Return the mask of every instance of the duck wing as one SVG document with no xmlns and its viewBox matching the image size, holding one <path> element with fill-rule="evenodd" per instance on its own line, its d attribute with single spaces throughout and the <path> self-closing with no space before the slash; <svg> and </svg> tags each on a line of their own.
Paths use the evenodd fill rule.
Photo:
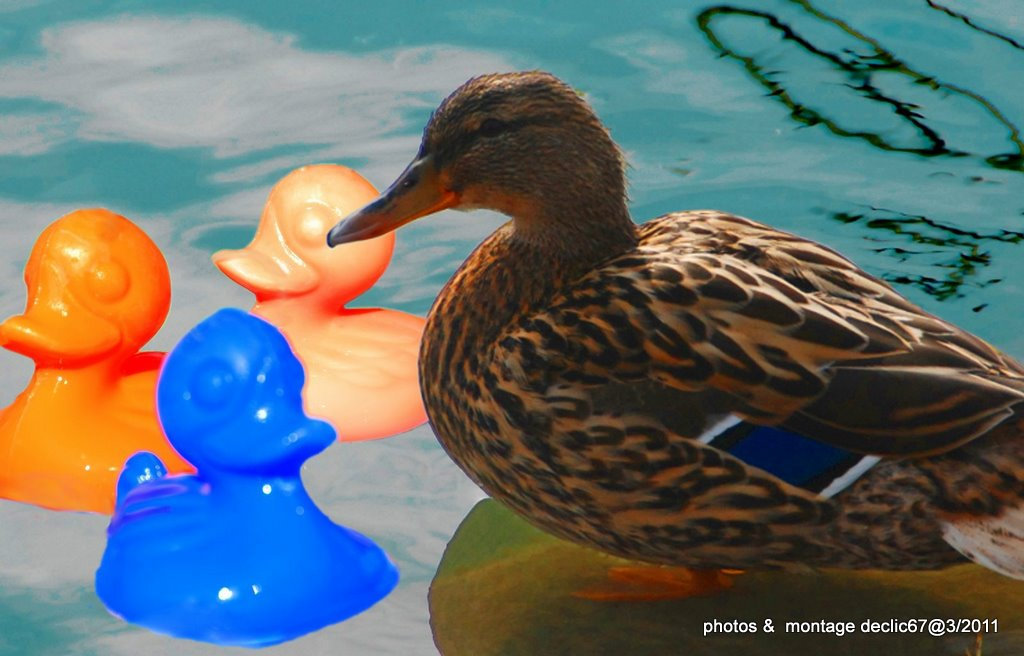
<svg viewBox="0 0 1024 656">
<path fill-rule="evenodd" d="M 295 338 L 301 359 L 307 360 L 318 369 L 351 386 L 374 388 L 378 393 L 400 383 L 404 383 L 411 377 L 415 382 L 417 358 L 424 320 L 420 317 L 389 309 L 350 310 L 344 315 L 332 318 L 321 334 L 296 333 L 291 325 L 285 327 Z"/>
<path fill-rule="evenodd" d="M 923 311 L 834 251 L 815 243 L 739 217 L 716 212 L 700 211 L 670 214 L 640 226 L 638 248 L 606 262 L 575 281 L 546 307 L 511 326 L 497 342 L 495 359 L 518 384 L 538 390 L 569 384 L 593 387 L 593 397 L 626 398 L 625 387 L 656 383 L 679 392 L 680 412 L 723 412 L 753 424 L 777 426 L 850 451 L 883 455 L 931 454 L 945 451 L 978 437 L 1024 408 L 1024 368 L 983 341 Z M 661 400 L 656 411 L 665 414 L 667 401 Z"/>
</svg>

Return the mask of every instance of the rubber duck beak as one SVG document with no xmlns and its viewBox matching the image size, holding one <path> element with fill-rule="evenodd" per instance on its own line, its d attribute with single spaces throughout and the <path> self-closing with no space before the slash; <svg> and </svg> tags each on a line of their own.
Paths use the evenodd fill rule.
<svg viewBox="0 0 1024 656">
<path fill-rule="evenodd" d="M 64 320 L 64 325 L 58 325 L 58 320 L 51 320 L 30 313 L 11 317 L 0 324 L 0 345 L 7 349 L 21 354 L 38 361 L 55 361 L 71 364 L 101 358 L 117 348 L 122 341 L 120 332 L 112 324 L 90 315 L 88 319 L 75 320 L 73 327 Z"/>
<path fill-rule="evenodd" d="M 317 419 L 310 418 L 307 424 L 303 427 L 301 439 L 307 449 L 312 451 L 311 455 L 318 453 L 332 445 L 336 438 L 336 433 L 333 427 L 327 422 Z"/>
<path fill-rule="evenodd" d="M 284 253 L 266 253 L 251 246 L 244 249 L 217 251 L 212 257 L 213 263 L 231 280 L 254 293 L 260 298 L 276 296 L 291 296 L 305 293 L 317 287 L 320 278 L 303 262 Z"/>
<path fill-rule="evenodd" d="M 258 300 L 281 296 L 296 296 L 308 292 L 317 287 L 320 277 L 310 266 L 290 245 L 282 232 L 280 224 L 281 218 L 269 205 L 265 210 L 253 239 L 246 248 L 235 250 L 221 250 L 212 255 L 212 261 L 228 278 L 257 295 Z"/>
<path fill-rule="evenodd" d="M 353 242 L 361 241 L 386 234 L 416 219 L 456 205 L 459 201 L 459 195 L 444 186 L 432 156 L 426 155 L 411 163 L 393 184 L 377 199 L 344 219 L 331 229 L 327 236 L 327 244 L 332 247 Z"/>
</svg>

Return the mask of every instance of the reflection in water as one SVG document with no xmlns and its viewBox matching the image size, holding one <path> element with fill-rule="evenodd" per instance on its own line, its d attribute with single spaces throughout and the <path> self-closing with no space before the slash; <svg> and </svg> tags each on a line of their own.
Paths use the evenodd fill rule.
<svg viewBox="0 0 1024 656">
<path fill-rule="evenodd" d="M 810 27 L 802 28 L 766 11 L 724 5 L 707 8 L 697 16 L 697 26 L 722 57 L 739 61 L 751 77 L 768 91 L 768 95 L 787 106 L 791 118 L 804 126 L 821 125 L 837 136 L 860 139 L 883 151 L 917 154 L 926 157 L 974 157 L 994 168 L 1018 172 L 1024 171 L 1024 142 L 1016 125 L 988 99 L 971 90 L 925 74 L 899 58 L 876 39 L 813 6 L 808 0 L 790 0 L 791 4 L 817 25 L 842 31 L 825 46 L 814 43 Z M 982 279 L 979 274 L 991 263 L 991 254 L 983 248 L 985 242 L 1017 244 L 1024 240 L 1024 233 L 1003 230 L 991 233 L 970 231 L 920 215 L 873 208 L 866 212 L 832 212 L 830 217 L 845 224 L 855 224 L 891 234 L 883 239 L 898 239 L 902 244 L 873 249 L 904 262 L 925 260 L 942 273 L 935 275 L 899 271 L 881 275 L 890 283 L 914 286 L 939 301 L 964 297 L 967 287 L 981 288 L 1000 282 L 1000 278 Z M 918 97 L 923 89 L 934 95 L 936 104 L 928 109 L 937 114 L 945 104 L 960 99 L 958 118 L 966 111 L 982 111 L 1007 133 L 994 142 L 1010 145 L 1008 153 L 982 154 L 975 148 L 952 145 L 957 139 L 941 133 L 941 121 L 927 117 L 921 104 L 900 96 Z M 747 40 L 728 38 L 741 21 L 747 29 L 761 25 L 796 47 L 800 57 L 811 57 L 781 69 L 775 50 L 748 56 L 727 44 L 734 40 L 757 53 Z M 861 107 L 859 118 L 873 127 L 869 130 L 849 126 L 850 115 L 833 95 L 838 87 L 846 94 L 841 97 L 865 100 L 884 110 L 884 116 L 913 132 L 914 138 L 899 140 L 877 128 L 868 104 Z M 928 6 L 957 20 L 980 33 L 1024 50 L 1016 40 L 978 25 L 967 16 L 930 0 Z M 842 85 L 802 85 L 800 75 L 816 63 L 825 65 L 825 76 L 842 75 Z M 805 93 L 816 93 L 812 109 L 810 99 L 800 99 Z M 852 38 L 852 46 L 843 47 L 846 38 Z M 986 182 L 981 177 L 972 177 L 971 182 Z M 910 82 L 901 88 L 894 80 Z M 974 312 L 983 310 L 985 303 L 974 307 Z M 976 119 L 978 127 L 987 122 Z"/>
<path fill-rule="evenodd" d="M 910 656 L 973 656 L 978 653 L 978 634 L 969 630 L 936 635 L 926 631 L 901 633 L 862 630 L 863 623 L 916 618 L 999 618 L 998 632 L 983 634 L 983 654 L 1019 654 L 1024 644 L 1021 607 L 1005 602 L 1019 594 L 1019 583 L 970 564 L 936 572 L 831 571 L 813 572 L 752 572 L 736 577 L 735 588 L 712 596 L 649 602 L 595 602 L 574 597 L 574 592 L 604 580 L 609 567 L 626 562 L 545 535 L 491 499 L 475 506 L 450 543 L 430 590 L 431 623 L 437 648 L 445 656 L 508 656 L 542 654 L 720 655 L 779 656 L 828 652 L 836 655 L 899 654 Z M 841 636 L 823 631 L 787 629 L 788 623 L 854 622 L 856 628 Z M 704 633 L 706 621 L 756 623 L 756 632 Z M 765 631 L 766 620 L 771 620 L 775 631 Z"/>
<path fill-rule="evenodd" d="M 830 217 L 845 224 L 857 223 L 871 229 L 891 233 L 920 246 L 935 246 L 938 250 L 920 250 L 898 246 L 879 247 L 874 250 L 894 257 L 903 262 L 916 255 L 953 255 L 932 264 L 946 272 L 941 278 L 919 274 L 894 273 L 881 275 L 890 283 L 913 285 L 940 301 L 965 296 L 961 289 L 966 283 L 979 288 L 1001 282 L 1000 277 L 984 280 L 970 280 L 991 263 L 991 256 L 982 246 L 982 242 L 996 242 L 1018 244 L 1024 241 L 1024 233 L 1002 229 L 991 233 L 984 233 L 960 228 L 920 215 L 912 215 L 879 208 L 871 208 L 867 213 L 833 212 Z M 980 311 L 984 306 L 977 306 L 974 311 Z"/>
<path fill-rule="evenodd" d="M 995 168 L 1024 172 L 1024 145 L 1018 128 L 991 102 L 975 92 L 922 73 L 897 57 L 877 40 L 859 31 L 848 24 L 815 8 L 806 0 L 790 0 L 810 17 L 838 28 L 861 44 L 869 46 L 870 54 L 859 54 L 846 47 L 838 53 L 817 46 L 774 14 L 763 11 L 730 6 L 717 6 L 706 9 L 697 15 L 697 25 L 712 45 L 722 56 L 739 61 L 753 78 L 768 90 L 768 94 L 787 106 L 793 119 L 806 126 L 821 125 L 837 136 L 861 139 L 882 150 L 913 153 L 924 156 L 981 156 L 987 164 Z M 730 17 L 742 17 L 761 20 L 785 40 L 799 46 L 804 52 L 825 62 L 847 78 L 845 86 L 863 98 L 887 107 L 904 122 L 912 126 L 924 143 L 919 145 L 899 145 L 872 131 L 844 127 L 840 121 L 799 101 L 779 80 L 781 72 L 758 62 L 754 56 L 744 56 L 726 44 L 715 24 Z M 1007 140 L 1012 143 L 1013 151 L 985 156 L 951 147 L 935 127 L 929 124 L 918 104 L 898 98 L 876 83 L 875 76 L 883 73 L 903 76 L 913 83 L 935 92 L 941 92 L 966 99 L 992 117 L 1007 130 Z M 946 12 L 966 21 L 962 15 Z M 983 33 L 998 36 L 986 29 Z"/>
<path fill-rule="evenodd" d="M 970 28 L 996 38 L 1005 42 L 1017 49 L 1024 50 L 1024 46 L 1012 38 L 987 28 L 982 27 L 973 22 L 971 18 L 965 14 L 956 11 L 948 7 L 939 4 L 933 0 L 924 0 L 930 8 L 940 11 L 951 17 L 958 19 Z"/>
</svg>

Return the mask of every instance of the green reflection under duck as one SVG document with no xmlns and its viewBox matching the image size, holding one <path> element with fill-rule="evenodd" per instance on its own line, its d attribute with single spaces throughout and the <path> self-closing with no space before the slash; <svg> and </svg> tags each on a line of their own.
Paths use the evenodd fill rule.
<svg viewBox="0 0 1024 656">
<path fill-rule="evenodd" d="M 438 650 L 444 655 L 503 656 L 562 654 L 653 656 L 677 655 L 696 656 L 786 656 L 827 653 L 831 656 L 897 655 L 904 656 L 984 656 L 1024 653 L 1024 606 L 1006 602 L 1018 595 L 1017 582 L 970 564 L 929 572 L 912 572 L 828 570 L 813 573 L 759 572 L 736 578 L 734 593 L 647 603 L 594 603 L 576 598 L 573 591 L 603 582 L 608 568 L 624 561 L 544 535 L 489 498 L 480 502 L 464 520 L 449 543 L 429 591 L 431 625 Z M 924 631 L 896 631 L 893 620 L 906 623 L 912 617 L 917 627 L 923 618 L 979 618 L 978 622 L 960 622 L 963 632 L 943 629 L 941 636 Z M 757 622 L 757 632 L 706 631 L 705 622 Z M 822 622 L 855 623 L 842 637 L 822 626 Z M 771 619 L 774 631 L 765 629 Z"/>
<path fill-rule="evenodd" d="M 496 210 L 513 217 L 480 245 L 447 283 L 430 311 L 420 355 L 421 387 L 432 426 L 446 451 L 482 488 L 545 531 L 615 555 L 647 562 L 701 568 L 844 568 L 935 569 L 972 559 L 1007 576 L 1024 578 L 1024 367 L 976 337 L 931 315 L 829 248 L 741 217 L 714 211 L 678 211 L 635 226 L 627 210 L 623 158 L 604 126 L 577 92 L 549 74 L 532 72 L 474 77 L 445 100 L 429 120 L 417 158 L 381 197 L 334 227 L 327 240 L 333 245 L 373 237 L 443 208 Z"/>
</svg>

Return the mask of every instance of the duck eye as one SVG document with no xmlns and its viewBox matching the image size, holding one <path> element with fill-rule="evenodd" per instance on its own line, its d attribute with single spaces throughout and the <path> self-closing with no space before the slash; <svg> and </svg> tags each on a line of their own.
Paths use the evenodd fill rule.
<svg viewBox="0 0 1024 656">
<path fill-rule="evenodd" d="M 92 266 L 87 277 L 90 292 L 97 299 L 106 303 L 111 303 L 121 299 L 127 294 L 130 286 L 130 278 L 126 269 L 116 261 L 111 260 Z"/>
<path fill-rule="evenodd" d="M 192 399 L 201 406 L 208 409 L 219 409 L 229 400 L 233 393 L 236 380 L 234 372 L 227 363 L 217 360 L 211 360 L 199 366 L 193 374 L 189 387 Z"/>
<path fill-rule="evenodd" d="M 318 248 L 323 246 L 328 224 L 324 219 L 320 208 L 312 207 L 307 210 L 299 223 L 297 236 L 300 241 L 308 247 L 313 248 Z"/>
<path fill-rule="evenodd" d="M 479 134 L 484 137 L 491 138 L 499 135 L 508 129 L 508 123 L 492 117 L 484 120 L 480 125 L 479 130 Z"/>
</svg>

